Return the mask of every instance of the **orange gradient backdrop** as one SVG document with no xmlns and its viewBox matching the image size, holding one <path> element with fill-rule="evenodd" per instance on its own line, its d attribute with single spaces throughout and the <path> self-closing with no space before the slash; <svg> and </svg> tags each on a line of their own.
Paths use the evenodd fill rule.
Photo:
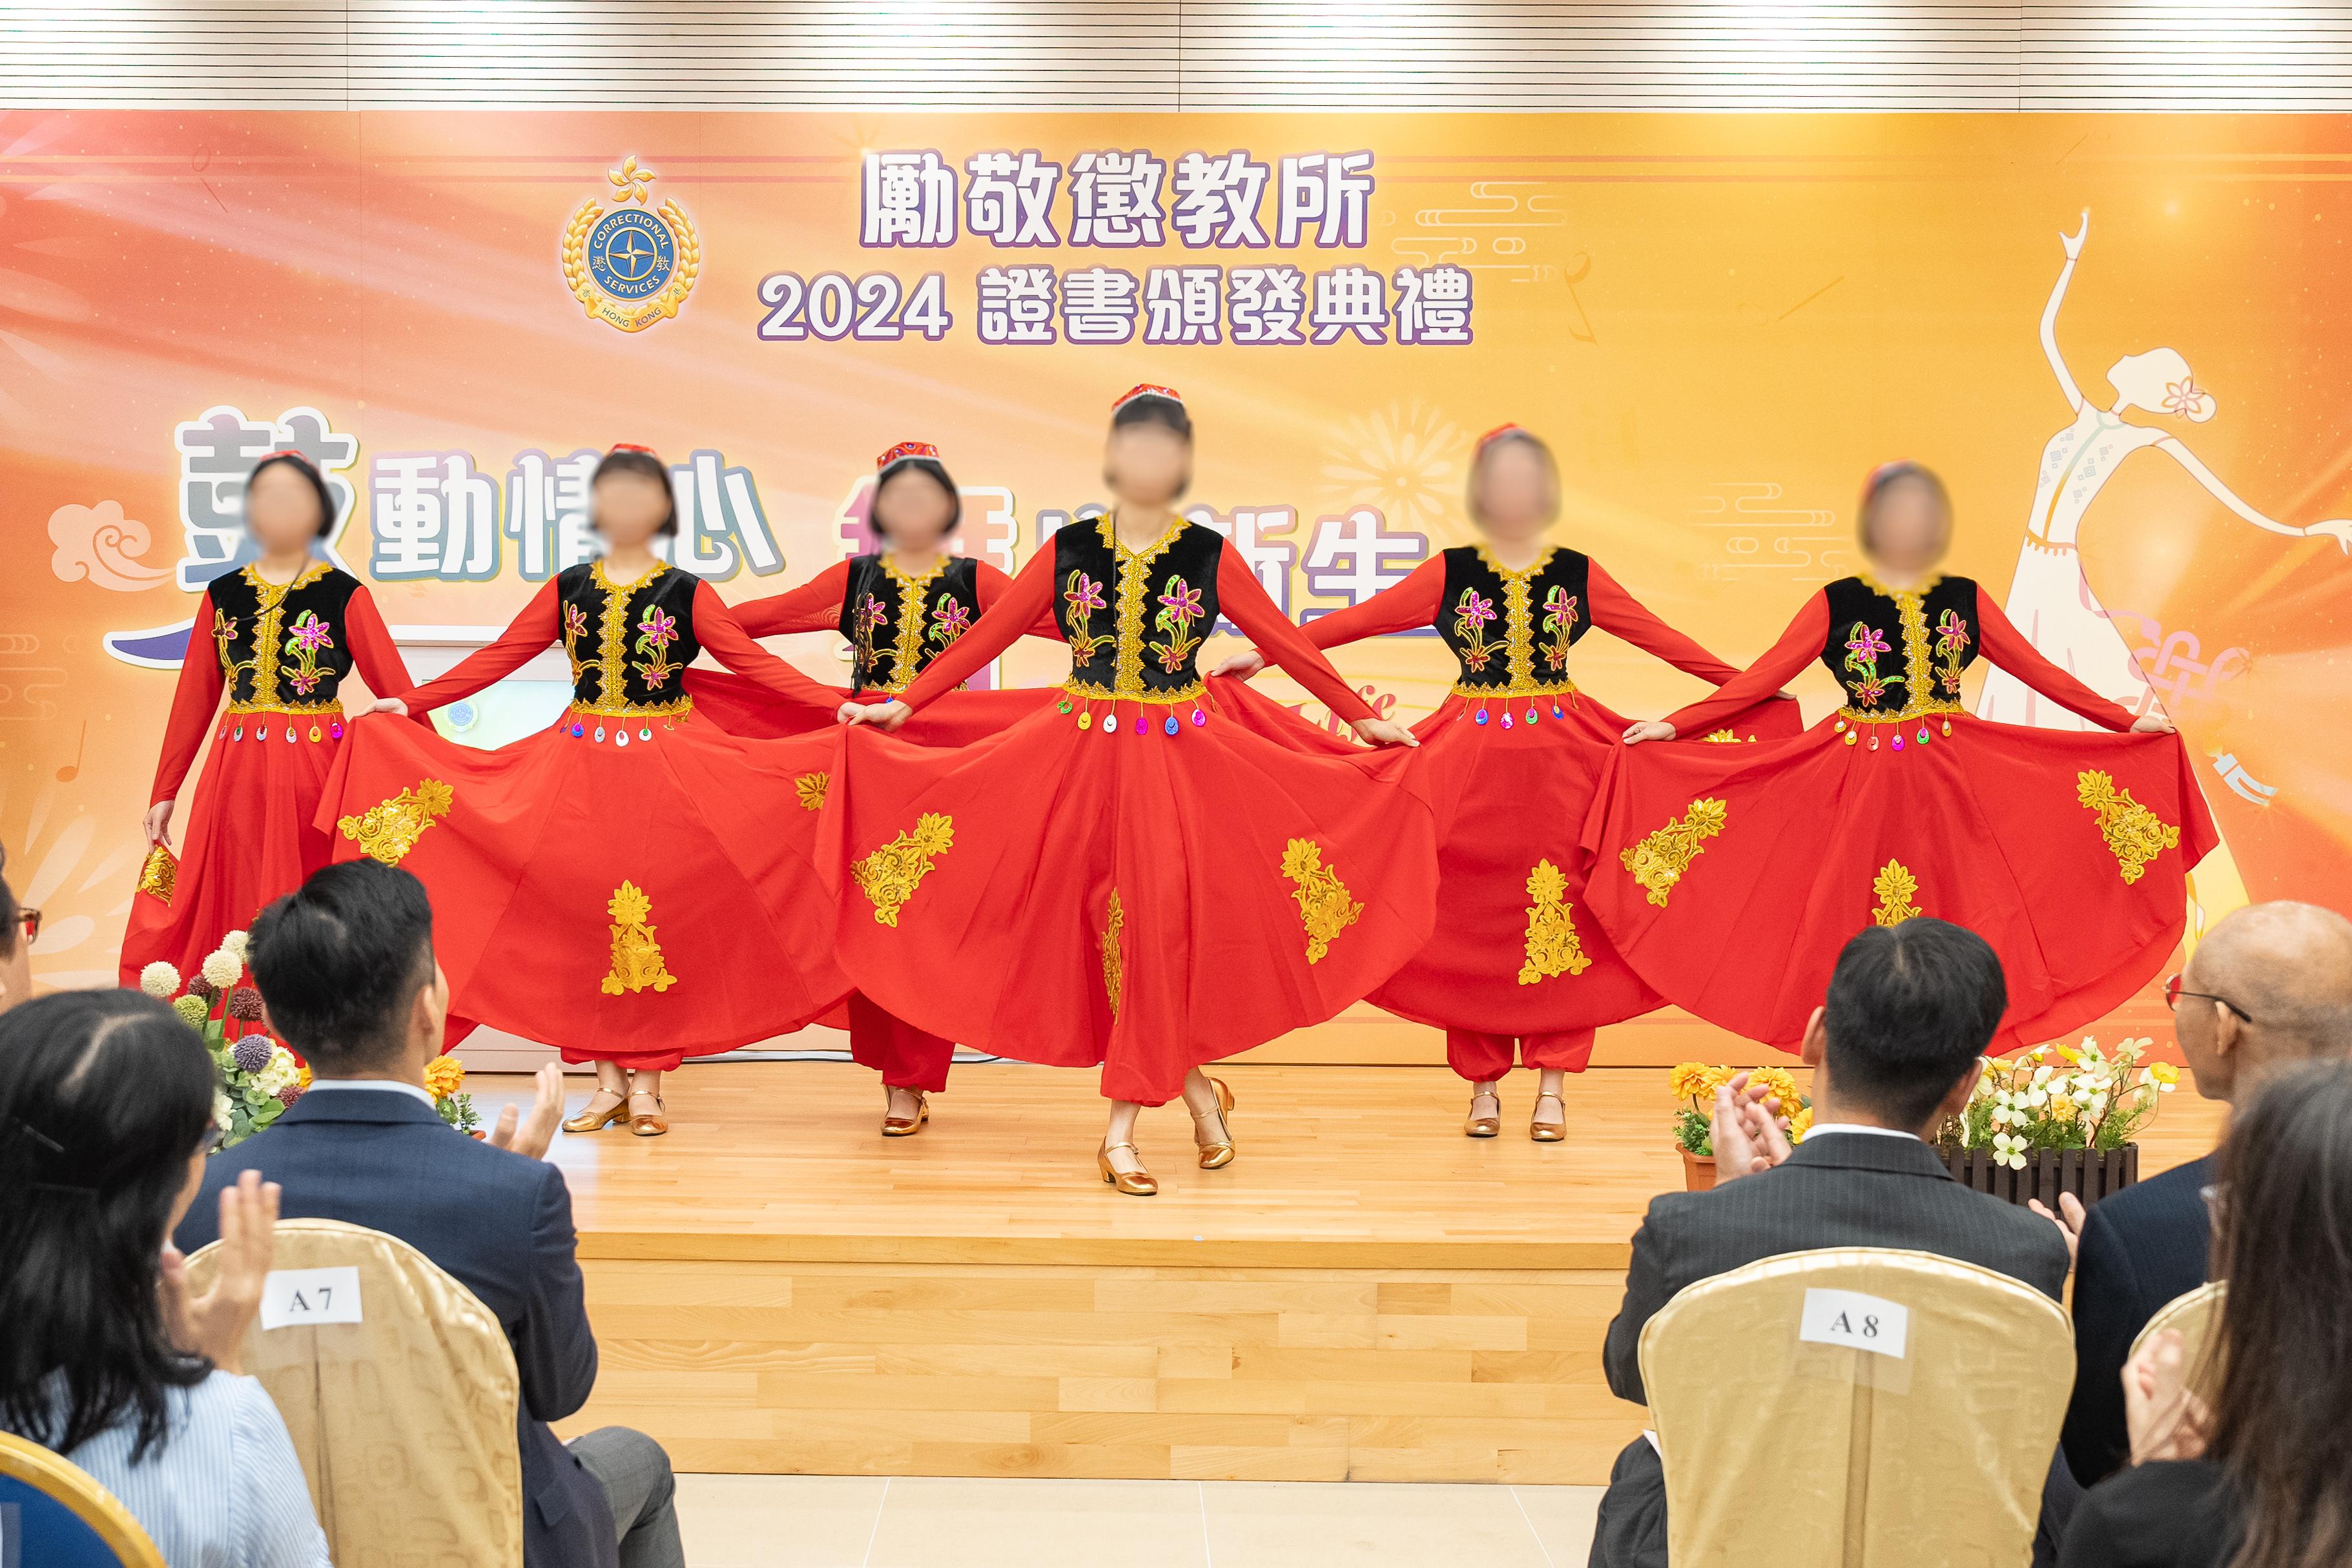
<svg viewBox="0 0 2352 1568">
<path fill-rule="evenodd" d="M 0 826 L 13 884 L 47 914 L 36 972 L 56 984 L 111 977 L 172 675 L 110 658 L 101 638 L 186 616 L 192 598 L 166 575 L 182 553 L 174 426 L 224 405 L 262 420 L 307 405 L 358 440 L 358 503 L 339 550 L 367 577 L 372 453 L 462 450 L 497 484 L 519 453 L 646 443 L 678 463 L 703 448 L 751 470 L 785 569 L 719 585 L 734 600 L 793 584 L 841 553 L 839 518 L 878 449 L 906 437 L 936 442 L 962 485 L 1009 492 L 1025 560 L 1037 510 L 1096 503 L 1108 402 L 1137 381 L 1181 387 L 1201 431 L 1193 501 L 1214 510 L 1292 508 L 1302 550 L 1322 519 L 1367 506 L 1437 549 L 1470 537 L 1459 500 L 1471 438 L 1512 419 L 1552 442 L 1567 482 L 1561 532 L 1672 622 L 1738 662 L 1760 651 L 1818 583 L 1851 570 L 1851 503 L 1871 464 L 1911 456 L 1943 470 L 1960 507 L 1953 569 L 2007 588 L 2046 440 L 2071 421 L 2036 328 L 2082 210 L 2093 226 L 2057 332 L 2085 395 L 2112 402 L 2102 371 L 2123 353 L 2173 347 L 2217 402 L 2208 423 L 2150 414 L 2253 508 L 2294 526 L 2351 513 L 2346 376 L 2352 342 L 2352 121 L 2333 118 L 2091 116 L 914 116 L 132 112 L 0 114 Z M 2345 761 L 2352 564 L 2328 539 L 2284 539 L 2236 519 L 2175 461 L 2142 452 L 2094 502 L 2081 532 L 2088 580 L 2132 628 L 2195 752 L 2230 760 L 2260 805 L 2209 767 L 2206 784 L 2252 896 L 2344 900 L 2352 879 L 2352 770 Z M 1368 243 L 1360 250 L 1009 251 L 967 237 L 945 251 L 860 248 L 861 150 L 937 149 L 954 166 L 979 150 L 1028 148 L 1066 166 L 1087 149 L 1374 153 Z M 985 346 L 972 332 L 973 277 L 985 267 L 1462 265 L 1475 279 L 1475 342 L 1462 347 Z M 703 269 L 679 316 L 632 335 L 589 319 L 562 280 L 565 225 L 630 153 L 693 218 Z M 943 270 L 956 327 L 939 342 L 761 342 L 765 275 Z M 509 542 L 494 581 L 373 584 L 394 626 L 499 625 L 529 596 Z M 1654 713 L 1693 693 L 1689 679 L 1599 637 L 1579 647 L 1579 679 L 1620 710 Z M 1418 714 L 1450 673 L 1433 641 L 1401 638 L 1343 651 L 1342 670 Z M 780 645 L 812 673 L 839 674 L 831 638 Z M 1016 683 L 1057 677 L 1052 651 L 1030 646 L 1008 661 Z M 1297 572 L 1293 613 L 1329 605 Z M 1815 716 L 1832 700 L 1818 671 L 1802 689 Z"/>
</svg>

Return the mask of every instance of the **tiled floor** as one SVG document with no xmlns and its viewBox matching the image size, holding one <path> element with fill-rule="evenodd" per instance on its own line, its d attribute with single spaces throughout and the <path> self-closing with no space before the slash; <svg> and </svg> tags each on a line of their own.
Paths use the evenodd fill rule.
<svg viewBox="0 0 2352 1568">
<path fill-rule="evenodd" d="M 690 1475 L 679 1477 L 679 1502 L 689 1568 L 1253 1568 L 1331 1563 L 1411 1565 L 1414 1568 L 1580 1568 L 1585 1562 L 1601 1489 L 1561 1486 L 995 1479 Z"/>
</svg>

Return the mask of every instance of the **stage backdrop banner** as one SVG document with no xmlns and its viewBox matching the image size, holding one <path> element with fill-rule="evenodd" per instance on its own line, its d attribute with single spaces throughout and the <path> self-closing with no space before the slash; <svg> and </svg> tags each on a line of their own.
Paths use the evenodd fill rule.
<svg viewBox="0 0 2352 1568">
<path fill-rule="evenodd" d="M 588 555 L 585 476 L 612 442 L 651 445 L 673 466 L 685 525 L 675 558 L 735 602 L 784 589 L 862 543 L 873 455 L 903 439 L 935 442 L 967 495 L 962 546 L 1010 570 L 1100 500 L 1099 449 L 1113 397 L 1139 382 L 1180 388 L 1199 426 L 1193 515 L 1226 532 L 1296 618 L 1350 605 L 1471 533 L 1461 499 L 1474 438 L 1512 420 L 1549 440 L 1564 472 L 1562 537 L 1724 658 L 1752 658 L 1822 583 L 1854 570 L 1853 500 L 1871 465 L 1911 457 L 1947 475 L 1960 514 L 1952 569 L 1982 578 L 2047 654 L 2130 704 L 2169 710 L 2196 752 L 2229 847 L 2198 880 L 2207 916 L 2251 895 L 2342 901 L 2352 879 L 2347 439 L 2352 340 L 2352 120 L 2274 116 L 1072 116 L 173 112 L 0 114 L 0 522 L 13 563 L 0 585 L 0 828 L 15 888 L 46 912 L 36 972 L 58 984 L 108 980 L 142 849 L 139 824 L 195 590 L 241 562 L 240 480 L 263 452 L 293 445 L 329 471 L 343 513 L 325 550 L 369 584 L 422 668 L 491 635 L 547 576 Z M 1343 649 L 1337 662 L 1389 712 L 1426 711 L 1451 673 L 1433 637 Z M 1579 646 L 1578 680 L 1616 709 L 1653 714 L 1696 694 L 1692 680 L 1601 637 Z M 1970 701 L 2020 722 L 2071 721 L 1996 679 Z M 1055 651 L 1026 646 L 998 674 L 1017 684 L 1058 678 Z M 805 669 L 839 678 L 837 637 L 780 643 Z M 1832 689 L 1818 671 L 1801 689 L 1817 717 Z"/>
</svg>

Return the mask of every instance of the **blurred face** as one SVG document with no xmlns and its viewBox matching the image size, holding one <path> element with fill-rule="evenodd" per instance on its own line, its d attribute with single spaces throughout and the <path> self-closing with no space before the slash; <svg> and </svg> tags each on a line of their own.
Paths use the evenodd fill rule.
<svg viewBox="0 0 2352 1568">
<path fill-rule="evenodd" d="M 1912 477 L 1891 481 L 1877 496 L 1868 529 L 1868 554 L 1883 569 L 1905 575 L 1917 575 L 1931 570 L 1944 555 L 1950 521 L 1945 507 L 1927 482 Z"/>
<path fill-rule="evenodd" d="M 922 553 L 938 548 L 946 536 L 956 510 L 955 499 L 929 473 L 908 466 L 893 472 L 877 491 L 872 512 L 873 525 L 896 550 Z"/>
<path fill-rule="evenodd" d="M 1474 510 L 1480 528 L 1498 540 L 1521 541 L 1539 535 L 1557 516 L 1559 497 L 1555 475 L 1541 451 L 1524 440 L 1504 439 L 1492 444 L 1477 461 Z"/>
<path fill-rule="evenodd" d="M 1145 422 L 1115 428 L 1106 448 L 1106 477 L 1113 493 L 1118 500 L 1140 506 L 1167 506 L 1181 495 L 1189 478 L 1192 456 L 1191 445 L 1183 437 L 1160 424 Z"/>
<path fill-rule="evenodd" d="M 245 516 L 247 531 L 264 553 L 281 555 L 308 550 L 320 533 L 322 521 L 317 490 L 289 461 L 273 464 L 255 477 L 246 496 Z"/>
<path fill-rule="evenodd" d="M 595 483 L 592 500 L 593 524 L 608 547 L 632 550 L 647 548 L 669 513 L 673 497 L 667 484 L 651 477 L 625 470 L 614 470 Z"/>
</svg>

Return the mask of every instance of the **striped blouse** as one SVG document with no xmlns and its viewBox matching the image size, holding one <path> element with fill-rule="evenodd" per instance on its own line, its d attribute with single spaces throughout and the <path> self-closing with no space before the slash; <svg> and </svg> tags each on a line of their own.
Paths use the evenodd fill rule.
<svg viewBox="0 0 2352 1568">
<path fill-rule="evenodd" d="M 314 1514 L 304 1477 L 282 1419 L 257 1380 L 215 1371 L 193 1388 L 166 1390 L 170 1436 L 134 1467 L 130 1458 L 136 1436 L 136 1418 L 117 1423 L 66 1456 L 121 1500 L 158 1547 L 170 1568 L 331 1568 L 327 1544 Z"/>
</svg>

